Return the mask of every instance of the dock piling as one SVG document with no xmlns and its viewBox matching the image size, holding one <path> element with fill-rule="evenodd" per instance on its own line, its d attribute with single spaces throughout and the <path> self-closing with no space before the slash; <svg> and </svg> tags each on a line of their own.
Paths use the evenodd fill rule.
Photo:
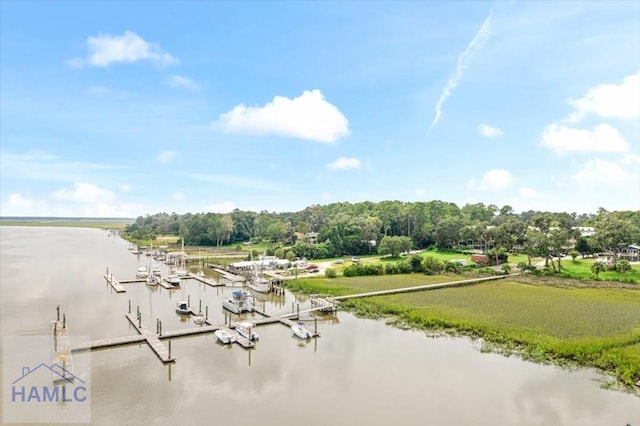
<svg viewBox="0 0 640 426">
<path fill-rule="evenodd" d="M 300 312 L 299 302 L 297 305 L 297 316 L 298 320 L 300 316 L 299 310 Z"/>
<path fill-rule="evenodd" d="M 63 313 L 63 324 L 62 328 L 65 329 L 66 329 L 66 315 L 67 314 Z"/>
<path fill-rule="evenodd" d="M 200 298 L 199 303 L 199 311 L 197 312 L 201 313 L 202 311 L 202 301 Z"/>
<path fill-rule="evenodd" d="M 205 320 L 208 320 L 208 306 L 209 305 L 205 306 Z"/>
<path fill-rule="evenodd" d="M 57 305 L 56 309 L 57 311 L 57 321 L 61 320 L 60 319 L 60 305 Z"/>
<path fill-rule="evenodd" d="M 317 317 L 314 316 L 314 334 L 317 335 Z"/>
<path fill-rule="evenodd" d="M 188 295 L 187 306 L 190 306 L 190 295 Z"/>
<path fill-rule="evenodd" d="M 128 312 L 130 315 L 131 311 L 131 301 L 129 298 L 128 305 Z"/>
<path fill-rule="evenodd" d="M 159 336 L 162 336 L 162 323 L 160 319 L 159 322 L 159 333 L 158 331 Z"/>
<path fill-rule="evenodd" d="M 172 343 L 170 339 L 168 342 L 168 357 L 170 360 L 171 356 L 171 353 Z"/>
</svg>

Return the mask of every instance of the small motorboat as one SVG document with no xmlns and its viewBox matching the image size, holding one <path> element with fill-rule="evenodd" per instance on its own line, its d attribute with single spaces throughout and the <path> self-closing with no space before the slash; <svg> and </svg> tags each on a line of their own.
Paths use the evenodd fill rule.
<svg viewBox="0 0 640 426">
<path fill-rule="evenodd" d="M 232 292 L 232 297 L 223 300 L 222 304 L 224 308 L 234 313 L 239 314 L 243 312 L 254 312 L 254 300 L 252 295 L 248 292 L 241 290 L 237 290 Z"/>
<path fill-rule="evenodd" d="M 259 339 L 259 335 L 253 330 L 255 328 L 255 324 L 248 322 L 240 322 L 236 327 L 236 331 L 243 337 L 251 341 L 256 341 Z"/>
<path fill-rule="evenodd" d="M 219 329 L 214 332 L 214 333 L 221 343 L 226 344 L 232 343 L 236 340 L 234 335 L 228 331 L 224 329 Z"/>
<path fill-rule="evenodd" d="M 195 315 L 193 319 L 194 323 L 201 325 L 205 323 L 205 317 L 203 314 L 199 313 Z"/>
<path fill-rule="evenodd" d="M 292 324 L 291 329 L 294 335 L 295 336 L 301 339 L 309 339 L 313 337 L 313 333 L 310 332 L 310 331 L 303 327 L 303 323 L 299 323 L 294 325 L 293 326 Z"/>
<path fill-rule="evenodd" d="M 188 305 L 189 304 L 185 301 L 181 301 L 177 303 L 176 307 L 176 311 L 178 314 L 185 315 L 189 315 L 191 314 L 191 310 Z"/>
</svg>

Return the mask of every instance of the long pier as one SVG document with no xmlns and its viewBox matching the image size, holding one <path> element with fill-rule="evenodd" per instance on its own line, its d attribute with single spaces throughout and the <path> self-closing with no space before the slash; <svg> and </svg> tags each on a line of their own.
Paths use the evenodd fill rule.
<svg viewBox="0 0 640 426">
<path fill-rule="evenodd" d="M 451 287 L 457 287 L 475 284 L 487 281 L 503 279 L 509 276 L 505 275 L 502 275 L 500 276 L 495 276 L 455 281 L 418 286 L 395 289 L 385 290 L 363 293 L 333 297 L 334 300 L 340 301 L 348 299 L 377 296 L 410 292 L 437 289 Z"/>
<path fill-rule="evenodd" d="M 136 318 L 133 314 L 129 313 L 125 316 L 140 335 L 144 336 L 147 343 L 163 363 L 175 362 L 175 358 L 171 357 L 170 342 L 169 343 L 169 349 L 159 340 L 158 335 L 147 328 L 141 321 L 139 313 Z"/>
</svg>

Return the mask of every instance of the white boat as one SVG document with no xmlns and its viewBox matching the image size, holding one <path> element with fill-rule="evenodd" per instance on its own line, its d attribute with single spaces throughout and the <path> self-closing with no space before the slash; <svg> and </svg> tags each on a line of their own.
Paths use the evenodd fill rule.
<svg viewBox="0 0 640 426">
<path fill-rule="evenodd" d="M 139 266 L 136 272 L 136 277 L 139 278 L 147 278 L 149 275 L 148 269 L 146 265 L 142 265 L 140 266 Z"/>
<path fill-rule="evenodd" d="M 181 301 L 177 303 L 176 307 L 176 311 L 178 314 L 187 315 L 191 314 L 191 311 L 186 301 Z"/>
<path fill-rule="evenodd" d="M 254 301 L 253 296 L 249 293 L 245 291 L 241 290 L 237 290 L 232 292 L 232 297 L 224 299 L 222 303 L 224 308 L 234 313 L 239 314 L 243 312 L 253 312 L 254 308 Z"/>
<path fill-rule="evenodd" d="M 224 329 L 219 329 L 214 332 L 214 333 L 221 343 L 226 344 L 232 343 L 235 342 L 236 338 L 233 334 L 228 331 Z"/>
<path fill-rule="evenodd" d="M 172 286 L 179 287 L 181 283 L 181 279 L 174 273 L 170 272 L 164 280 Z"/>
<path fill-rule="evenodd" d="M 258 292 L 265 293 L 269 293 L 271 290 L 271 284 L 269 280 L 265 278 L 262 274 L 262 267 L 258 267 L 257 263 L 253 263 L 251 270 L 251 273 L 247 282 L 247 286 L 251 289 Z M 251 256 L 252 261 L 254 256 Z"/>
<path fill-rule="evenodd" d="M 181 260 L 180 267 L 176 270 L 176 274 L 180 277 L 185 277 L 188 275 L 188 271 L 185 266 L 185 261 L 184 242 L 184 238 L 182 238 L 182 243 Z"/>
<path fill-rule="evenodd" d="M 152 269 L 152 274 L 155 276 L 161 276 L 161 268 L 158 266 L 154 266 Z"/>
<path fill-rule="evenodd" d="M 292 325 L 291 328 L 292 331 L 295 336 L 301 339 L 308 339 L 313 337 L 313 333 L 312 333 L 308 330 L 302 326 L 302 323 L 297 323 L 299 324 Z"/>
<path fill-rule="evenodd" d="M 259 335 L 254 331 L 255 324 L 248 322 L 241 322 L 235 328 L 238 333 L 241 336 L 251 341 L 256 341 L 259 339 Z"/>
<path fill-rule="evenodd" d="M 201 313 L 199 313 L 195 315 L 193 319 L 194 323 L 200 325 L 204 324 L 206 320 L 204 315 Z"/>
<path fill-rule="evenodd" d="M 257 268 L 254 268 L 251 275 L 248 280 L 247 285 L 252 290 L 263 293 L 269 293 L 271 290 L 271 283 L 268 279 L 263 276 Z"/>
</svg>

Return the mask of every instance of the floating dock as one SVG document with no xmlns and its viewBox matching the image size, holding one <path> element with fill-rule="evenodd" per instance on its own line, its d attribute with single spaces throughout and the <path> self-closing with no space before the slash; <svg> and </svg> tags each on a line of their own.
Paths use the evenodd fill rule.
<svg viewBox="0 0 640 426">
<path fill-rule="evenodd" d="M 125 289 L 118 280 L 114 278 L 112 274 L 108 273 L 104 275 L 105 280 L 109 283 L 116 293 L 122 293 L 127 291 Z"/>
<path fill-rule="evenodd" d="M 168 349 L 159 339 L 158 335 L 150 330 L 141 322 L 139 313 L 137 317 L 130 313 L 127 313 L 126 317 L 140 335 L 144 336 L 146 341 L 149 346 L 163 363 L 175 362 L 175 358 L 171 357 L 170 345 Z"/>
<path fill-rule="evenodd" d="M 213 287 L 224 286 L 225 286 L 225 284 L 222 280 L 218 281 L 192 273 L 188 273 L 188 278 L 193 279 Z"/>
<path fill-rule="evenodd" d="M 66 327 L 66 319 L 63 313 L 63 321 L 59 321 L 59 306 L 58 309 L 58 319 L 52 322 L 52 357 L 51 368 L 52 380 L 54 384 L 73 383 L 75 379 L 73 360 L 71 354 L 71 348 L 68 331 Z"/>
</svg>

